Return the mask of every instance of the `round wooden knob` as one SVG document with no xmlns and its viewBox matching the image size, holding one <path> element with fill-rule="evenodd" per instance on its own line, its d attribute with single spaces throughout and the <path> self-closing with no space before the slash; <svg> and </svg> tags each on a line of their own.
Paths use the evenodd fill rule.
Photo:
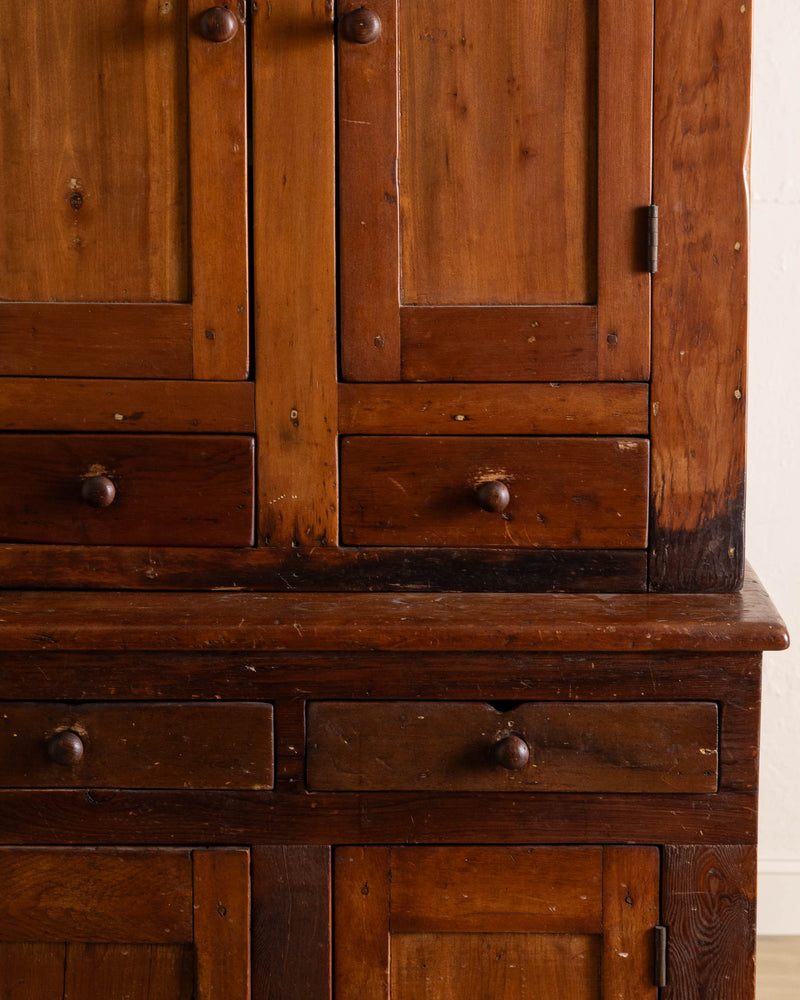
<svg viewBox="0 0 800 1000">
<path fill-rule="evenodd" d="M 81 487 L 81 496 L 83 501 L 94 507 L 101 508 L 110 506 L 114 502 L 116 495 L 116 489 L 112 480 L 104 475 L 96 475 L 84 480 Z"/>
<path fill-rule="evenodd" d="M 511 499 L 509 490 L 506 484 L 498 480 L 480 483 L 476 488 L 476 496 L 480 507 L 484 510 L 493 513 L 503 513 L 509 505 Z"/>
<path fill-rule="evenodd" d="M 199 24 L 200 34 L 208 41 L 216 43 L 222 43 L 230 41 L 237 33 L 239 26 L 238 18 L 226 7 L 218 6 L 207 9 L 201 16 Z"/>
<path fill-rule="evenodd" d="M 76 732 L 69 730 L 64 730 L 53 735 L 48 741 L 47 746 L 48 754 L 53 761 L 61 765 L 70 766 L 77 764 L 84 756 L 84 745 L 82 739 Z"/>
<path fill-rule="evenodd" d="M 366 45 L 375 41 L 380 37 L 382 28 L 380 17 L 376 12 L 365 7 L 361 7 L 348 13 L 342 18 L 341 27 L 343 36 L 346 40 L 354 43 Z"/>
<path fill-rule="evenodd" d="M 512 734 L 502 739 L 494 745 L 492 753 L 495 763 L 504 768 L 513 771 L 523 769 L 529 763 L 530 751 L 528 745 L 522 737 Z"/>
</svg>

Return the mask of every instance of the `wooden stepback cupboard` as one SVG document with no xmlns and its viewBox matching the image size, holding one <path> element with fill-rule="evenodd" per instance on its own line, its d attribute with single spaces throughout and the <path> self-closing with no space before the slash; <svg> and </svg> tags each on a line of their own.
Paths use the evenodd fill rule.
<svg viewBox="0 0 800 1000">
<path fill-rule="evenodd" d="M 0 584 L 0 993 L 20 998 L 300 1000 L 536 1000 L 752 1000 L 760 652 L 786 646 L 786 630 L 743 556 L 751 4 L 718 0 L 370 0 L 239 0 L 217 7 L 191 0 L 0 3 L 7 32 L 0 48 Z"/>
</svg>

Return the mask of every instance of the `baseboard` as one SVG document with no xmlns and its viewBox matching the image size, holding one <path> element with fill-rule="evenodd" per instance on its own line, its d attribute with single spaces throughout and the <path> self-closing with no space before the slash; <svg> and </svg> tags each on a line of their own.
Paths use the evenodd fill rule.
<svg viewBox="0 0 800 1000">
<path fill-rule="evenodd" d="M 800 935 L 800 860 L 760 860 L 758 871 L 758 912 L 757 919 L 758 933 L 765 936 L 778 935 Z"/>
</svg>

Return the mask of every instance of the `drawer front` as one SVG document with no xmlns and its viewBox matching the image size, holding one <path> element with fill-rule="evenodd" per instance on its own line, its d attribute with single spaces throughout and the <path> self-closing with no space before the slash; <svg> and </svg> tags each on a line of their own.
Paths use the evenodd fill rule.
<svg viewBox="0 0 800 1000">
<path fill-rule="evenodd" d="M 0 712 L 0 788 L 91 788 L 200 789 L 264 789 L 273 787 L 273 706 L 259 703 L 172 703 L 65 704 L 61 703 L 8 703 Z"/>
<path fill-rule="evenodd" d="M 648 702 L 626 703 L 594 702 L 540 702 L 523 704 L 504 712 L 482 702 L 310 702 L 308 710 L 307 781 L 312 790 L 401 790 L 684 793 L 716 792 L 718 771 L 718 721 L 715 702 Z"/>
<path fill-rule="evenodd" d="M 211 435 L 83 435 L 9 434 L 0 436 L 0 540 L 60 544 L 245 546 L 253 543 L 254 477 L 254 445 L 251 437 Z"/>
<path fill-rule="evenodd" d="M 639 438 L 411 437 L 347 437 L 342 442 L 341 477 L 342 542 L 348 545 L 470 546 L 590 549 L 633 549 L 647 546 L 649 455 L 648 441 Z"/>
</svg>

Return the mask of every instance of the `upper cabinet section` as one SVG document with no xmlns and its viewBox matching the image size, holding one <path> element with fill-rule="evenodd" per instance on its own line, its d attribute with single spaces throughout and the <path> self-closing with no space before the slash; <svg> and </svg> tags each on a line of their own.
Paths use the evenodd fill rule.
<svg viewBox="0 0 800 1000">
<path fill-rule="evenodd" d="M 21 43 L 4 45 L 1 53 L 0 144 L 3 150 L 5 194 L 0 203 L 0 374 L 120 378 L 243 379 L 248 372 L 246 49 L 244 7 L 210 8 L 197 0 L 107 0 L 101 3 L 61 0 L 57 5 L 0 1 L 3 23 L 12 25 Z"/>
<path fill-rule="evenodd" d="M 647 207 L 651 200 L 653 0 L 635 0 L 622 6 L 610 0 L 528 0 L 488 6 L 475 0 L 375 0 L 366 9 L 353 0 L 340 0 L 338 41 L 342 366 L 345 379 L 356 381 L 517 381 L 646 379 L 649 372 L 650 280 L 647 270 Z"/>
</svg>

